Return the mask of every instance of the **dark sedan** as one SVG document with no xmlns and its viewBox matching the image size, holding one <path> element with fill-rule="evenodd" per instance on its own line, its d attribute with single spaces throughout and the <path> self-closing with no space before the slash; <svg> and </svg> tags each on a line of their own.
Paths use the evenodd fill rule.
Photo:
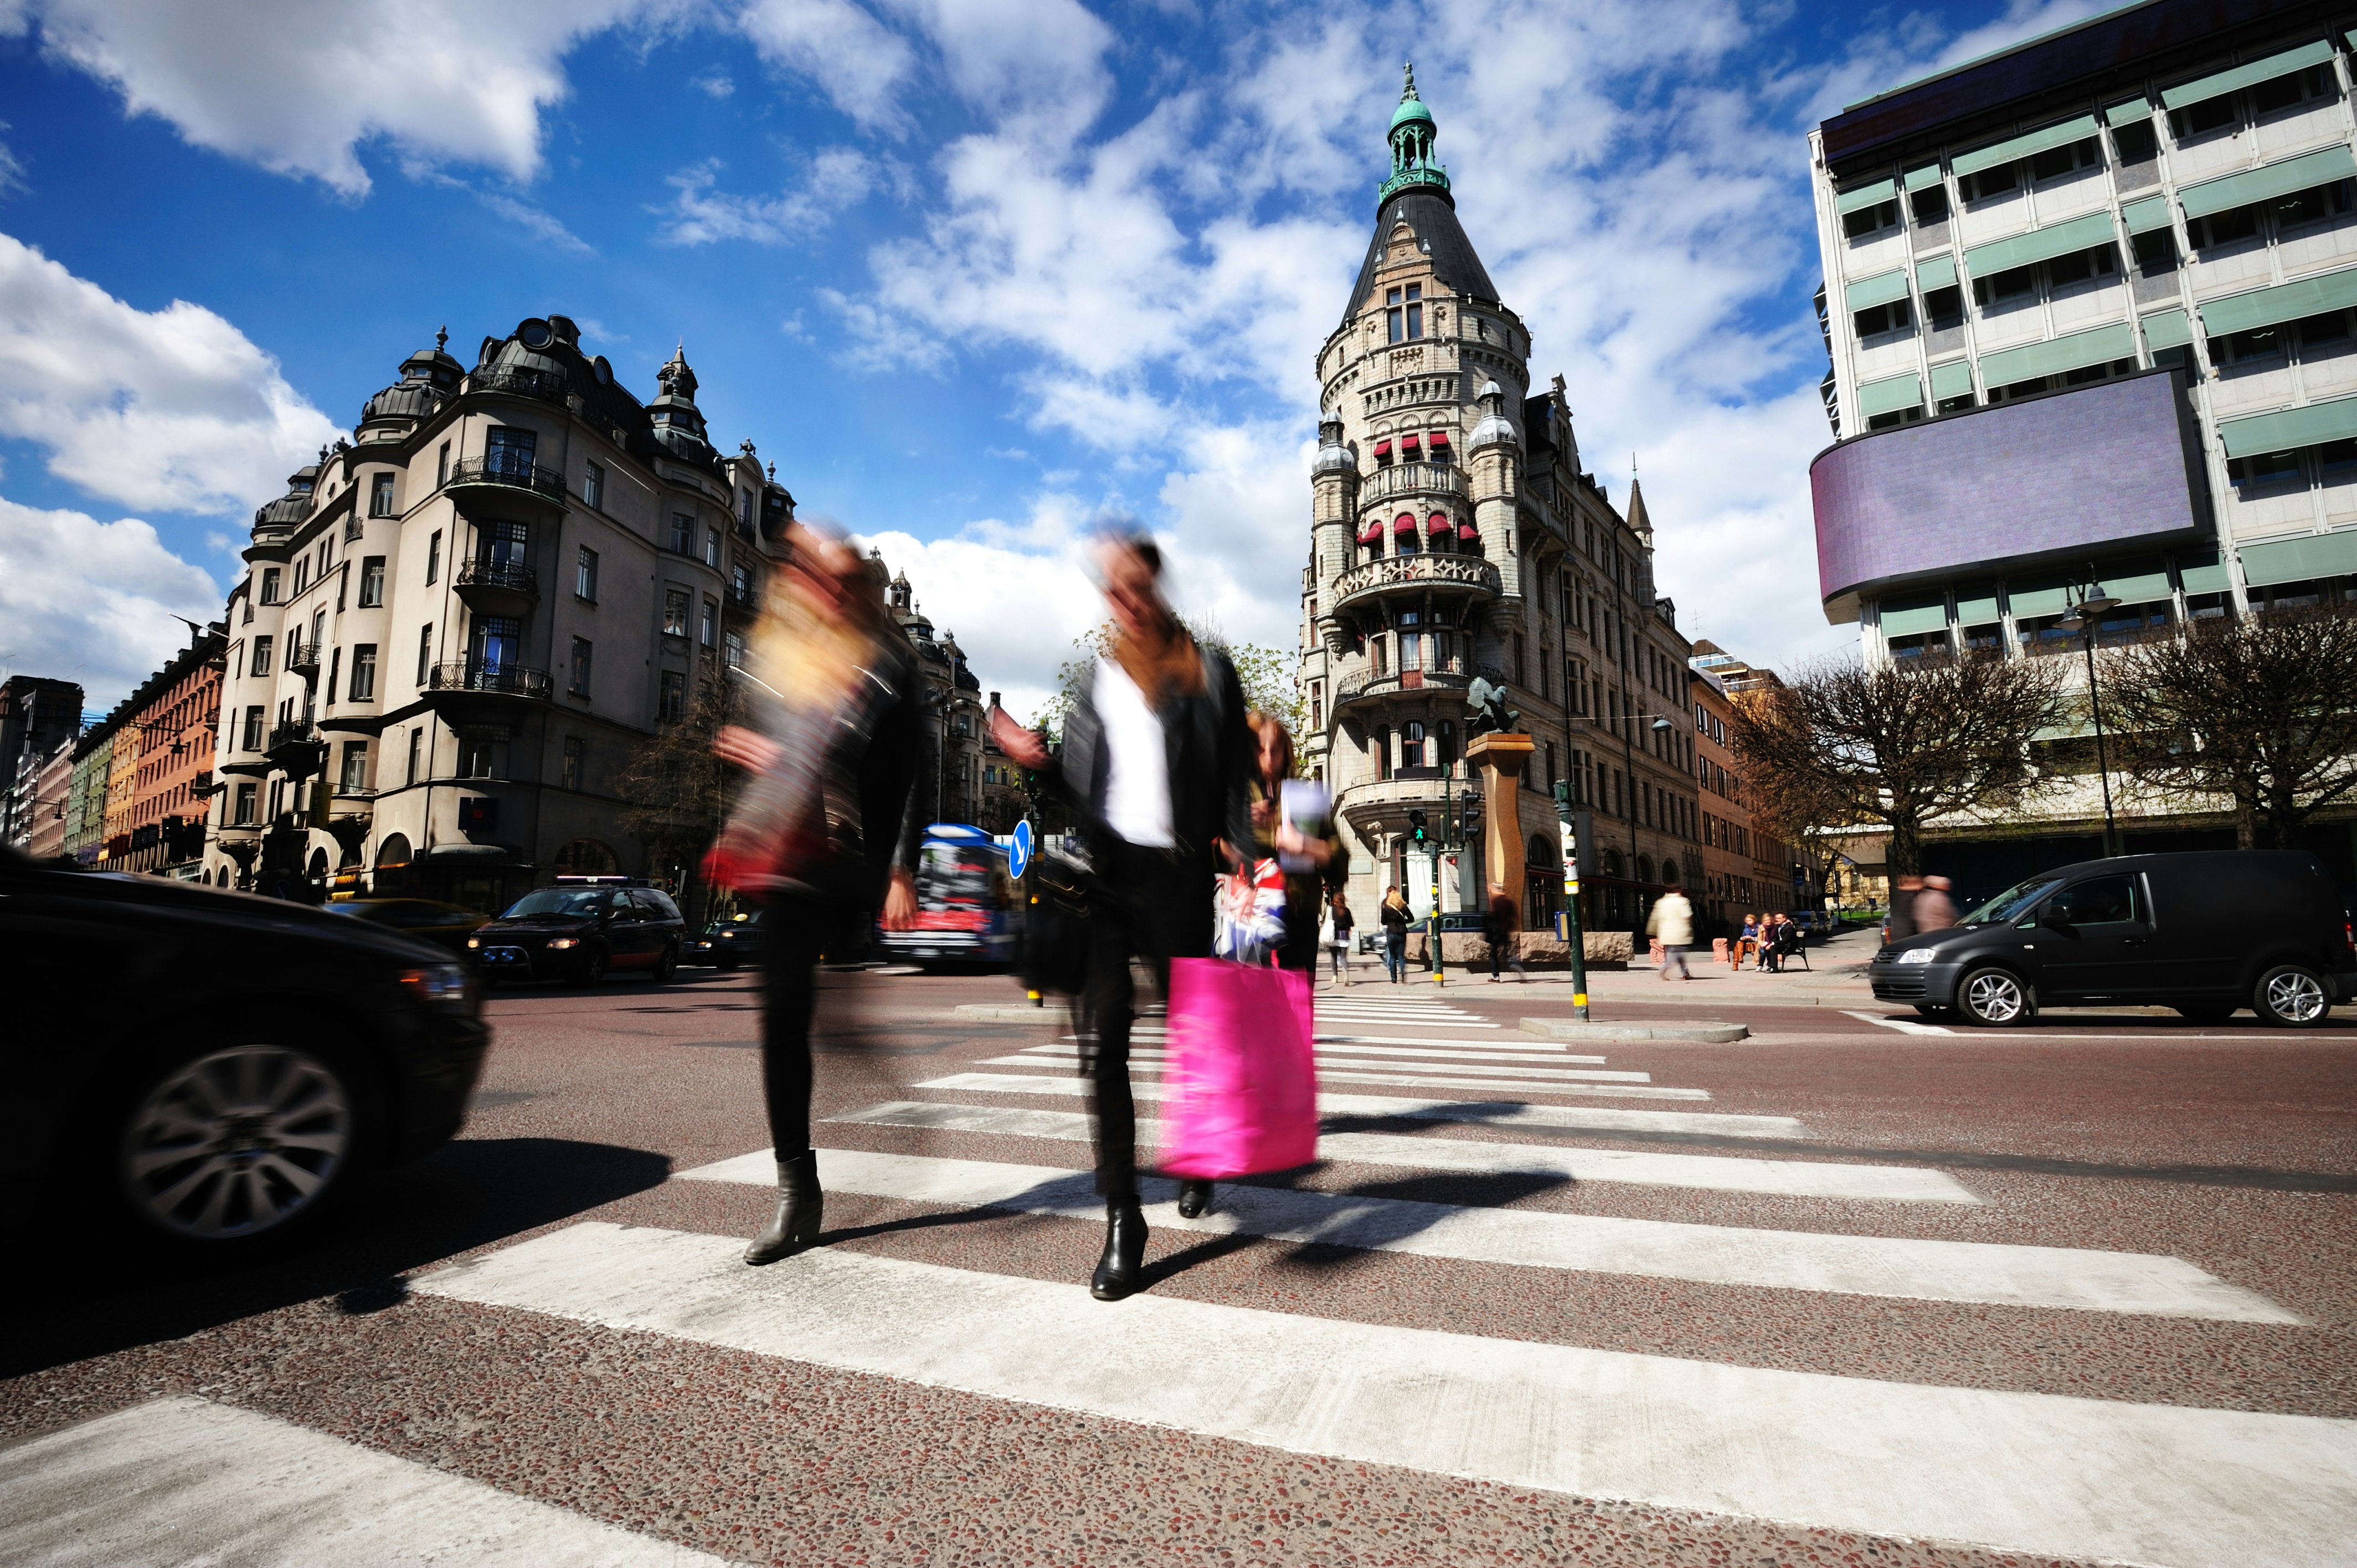
<svg viewBox="0 0 2357 1568">
<path fill-rule="evenodd" d="M 412 1159 L 454 1136 L 480 1069 L 489 1038 L 467 971 L 436 947 L 308 907 L 147 876 L 59 870 L 0 848 L 0 934 L 19 976 L 4 1047 L 12 1115 L 0 1159 L 16 1188 L 43 1193 L 17 1206 L 18 1218 L 47 1212 L 89 1219 L 133 1252 L 178 1248 L 221 1257 L 282 1241 L 318 1223 L 366 1169 Z"/>
<path fill-rule="evenodd" d="M 710 921 L 700 938 L 691 947 L 685 961 L 712 965 L 725 972 L 759 961 L 764 912 L 753 910 Z"/>
<path fill-rule="evenodd" d="M 467 939 L 486 923 L 490 917 L 460 906 L 416 898 L 374 898 L 331 901 L 323 907 L 329 913 L 366 922 L 438 945 L 463 956 L 468 952 Z"/>
<path fill-rule="evenodd" d="M 685 942 L 685 924 L 675 904 L 661 890 L 587 878 L 560 880 L 557 886 L 533 891 L 466 940 L 488 981 L 542 979 L 596 984 L 614 972 L 643 972 L 660 983 L 673 979 Z"/>
</svg>

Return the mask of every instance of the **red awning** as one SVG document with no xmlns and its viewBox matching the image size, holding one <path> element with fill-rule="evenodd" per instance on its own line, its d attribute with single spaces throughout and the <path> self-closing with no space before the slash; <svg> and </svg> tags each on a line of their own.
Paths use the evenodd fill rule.
<svg viewBox="0 0 2357 1568">
<path fill-rule="evenodd" d="M 1392 447 L 1392 442 L 1386 438 L 1376 442 L 1373 448 L 1373 455 L 1379 458 L 1386 456 L 1390 454 Z"/>
<path fill-rule="evenodd" d="M 1420 449 L 1420 437 L 1413 433 L 1402 437 L 1401 442 L 1404 454 L 1415 452 Z"/>
<path fill-rule="evenodd" d="M 1396 517 L 1394 525 L 1394 532 L 1399 533 L 1414 533 L 1416 529 L 1416 523 L 1412 514 L 1403 512 Z"/>
<path fill-rule="evenodd" d="M 1358 542 L 1362 545 L 1373 544 L 1380 542 L 1382 532 L 1380 521 L 1374 521 L 1366 524 L 1357 536 Z"/>
<path fill-rule="evenodd" d="M 1432 534 L 1441 534 L 1452 532 L 1455 527 L 1445 513 L 1436 511 L 1428 517 L 1426 532 Z"/>
<path fill-rule="evenodd" d="M 1480 537 L 1476 527 L 1470 521 L 1459 525 L 1458 535 L 1460 541 L 1478 542 Z"/>
<path fill-rule="evenodd" d="M 1436 452 L 1448 450 L 1451 444 L 1448 435 L 1445 432 L 1433 432 L 1429 437 L 1429 445 Z"/>
</svg>

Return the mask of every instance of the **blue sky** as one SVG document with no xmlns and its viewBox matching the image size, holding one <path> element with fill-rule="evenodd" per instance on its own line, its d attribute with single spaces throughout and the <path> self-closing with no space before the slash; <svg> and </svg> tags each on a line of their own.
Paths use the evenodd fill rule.
<svg viewBox="0 0 2357 1568">
<path fill-rule="evenodd" d="M 114 701 L 186 635 L 169 614 L 217 615 L 255 508 L 446 322 L 460 360 L 525 316 L 562 310 L 641 396 L 683 339 L 716 445 L 752 439 L 802 506 L 877 542 L 1019 712 L 1096 615 L 1075 565 L 1075 535 L 1104 510 L 1133 512 L 1169 539 L 1184 607 L 1238 638 L 1290 646 L 1306 546 L 1316 348 L 1338 321 L 1370 228 L 1402 58 L 1413 57 L 1467 228 L 1508 302 L 1534 330 L 1534 379 L 1564 374 L 1586 465 L 1621 499 L 1635 456 L 1683 627 L 1767 663 L 1850 643 L 1815 607 L 1805 467 L 1824 443 L 1805 130 L 1846 101 L 2101 9 L 2085 0 L 1907 8 L 1639 0 L 1453 7 L 915 0 L 269 0 L 159 8 L 131 0 L 0 0 L 0 669 L 81 679 L 95 709 Z"/>
</svg>

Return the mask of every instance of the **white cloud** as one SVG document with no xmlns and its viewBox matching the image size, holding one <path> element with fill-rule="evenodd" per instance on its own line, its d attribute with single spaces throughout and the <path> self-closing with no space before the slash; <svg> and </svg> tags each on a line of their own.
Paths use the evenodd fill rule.
<svg viewBox="0 0 2357 1568">
<path fill-rule="evenodd" d="M 493 16 L 466 0 L 358 0 L 330 6 L 307 0 L 244 0 L 231 5 L 156 5 L 137 0 L 24 0 L 16 20 L 37 27 L 45 55 L 106 81 L 122 95 L 127 113 L 163 117 L 190 143 L 285 174 L 315 177 L 348 196 L 362 196 L 371 184 L 359 145 L 376 137 L 426 161 L 480 164 L 526 180 L 540 167 L 542 113 L 568 93 L 561 61 L 578 40 L 623 22 L 653 23 L 677 14 L 677 0 L 508 0 Z"/>
<path fill-rule="evenodd" d="M 0 433 L 47 448 L 50 472 L 88 494 L 137 508 L 233 514 L 285 490 L 285 477 L 339 433 L 337 426 L 286 383 L 276 361 L 214 312 L 182 300 L 153 313 L 139 311 L 9 236 L 0 233 Z"/>
<path fill-rule="evenodd" d="M 26 175 L 26 165 L 5 143 L 0 143 L 0 200 L 29 189 Z M 0 121 L 0 133 L 9 129 L 7 123 Z M 0 36 L 5 36 L 5 28 L 0 28 Z"/>
<path fill-rule="evenodd" d="M 715 100 L 724 100 L 731 96 L 735 91 L 734 80 L 717 69 L 705 72 L 691 80 L 691 85 Z"/>
<path fill-rule="evenodd" d="M 860 545 L 880 549 L 888 565 L 908 576 L 917 600 L 941 636 L 953 632 L 984 689 L 1002 691 L 1007 710 L 1020 718 L 1034 714 L 1056 688 L 1057 666 L 1072 657 L 1072 641 L 1103 619 L 1103 607 L 1076 543 L 1048 551 L 1022 551 L 964 537 L 920 541 L 902 532 L 888 531 L 860 537 Z M 1014 534 L 1034 532 L 1027 525 L 999 525 Z"/>
<path fill-rule="evenodd" d="M 859 202 L 889 177 L 884 166 L 854 147 L 823 147 L 810 159 L 801 188 L 772 197 L 741 197 L 716 188 L 722 160 L 712 157 L 666 177 L 675 195 L 660 238 L 670 243 L 693 246 L 736 239 L 769 245 L 787 245 L 823 231 L 838 212 Z"/>
<path fill-rule="evenodd" d="M 839 109 L 865 129 L 900 135 L 912 129 L 914 124 L 899 100 L 899 88 L 917 67 L 914 48 L 850 0 L 754 0 L 738 15 L 737 22 L 767 64 L 813 81 Z"/>
<path fill-rule="evenodd" d="M 109 708 L 187 642 L 187 631 L 175 614 L 202 622 L 221 618 L 223 594 L 210 575 L 165 548 L 149 524 L 133 517 L 104 523 L 81 511 L 36 510 L 0 498 L 0 666 L 7 671 L 74 681 L 83 685 L 88 707 Z"/>
</svg>

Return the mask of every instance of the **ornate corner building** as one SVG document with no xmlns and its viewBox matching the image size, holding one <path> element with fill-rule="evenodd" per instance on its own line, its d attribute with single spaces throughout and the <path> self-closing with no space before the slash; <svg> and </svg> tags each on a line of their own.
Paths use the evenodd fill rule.
<svg viewBox="0 0 2357 1568">
<path fill-rule="evenodd" d="M 1695 709 L 1686 693 L 1690 647 L 1652 581 L 1652 528 L 1633 482 L 1625 516 L 1581 465 L 1562 377 L 1533 396 L 1528 329 L 1502 301 L 1458 219 L 1430 114 L 1410 75 L 1390 127 L 1391 170 L 1380 187 L 1374 232 L 1342 321 L 1318 353 L 1320 406 L 1309 564 L 1304 575 L 1301 682 L 1310 722 L 1304 764 L 1329 784 L 1354 858 L 1349 897 L 1365 920 L 1387 886 L 1407 882 L 1411 811 L 1422 811 L 1435 837 L 1468 788 L 1466 690 L 1477 677 L 1503 687 L 1537 748 L 1517 799 L 1484 802 L 1488 813 L 1512 811 L 1527 850 L 1528 886 L 1515 890 L 1533 926 L 1553 920 L 1562 884 L 1552 782 L 1568 779 L 1582 819 L 1583 917 L 1595 929 L 1633 929 L 1664 886 L 1702 882 Z M 1443 909 L 1458 908 L 1458 885 L 1444 878 Z"/>
</svg>

